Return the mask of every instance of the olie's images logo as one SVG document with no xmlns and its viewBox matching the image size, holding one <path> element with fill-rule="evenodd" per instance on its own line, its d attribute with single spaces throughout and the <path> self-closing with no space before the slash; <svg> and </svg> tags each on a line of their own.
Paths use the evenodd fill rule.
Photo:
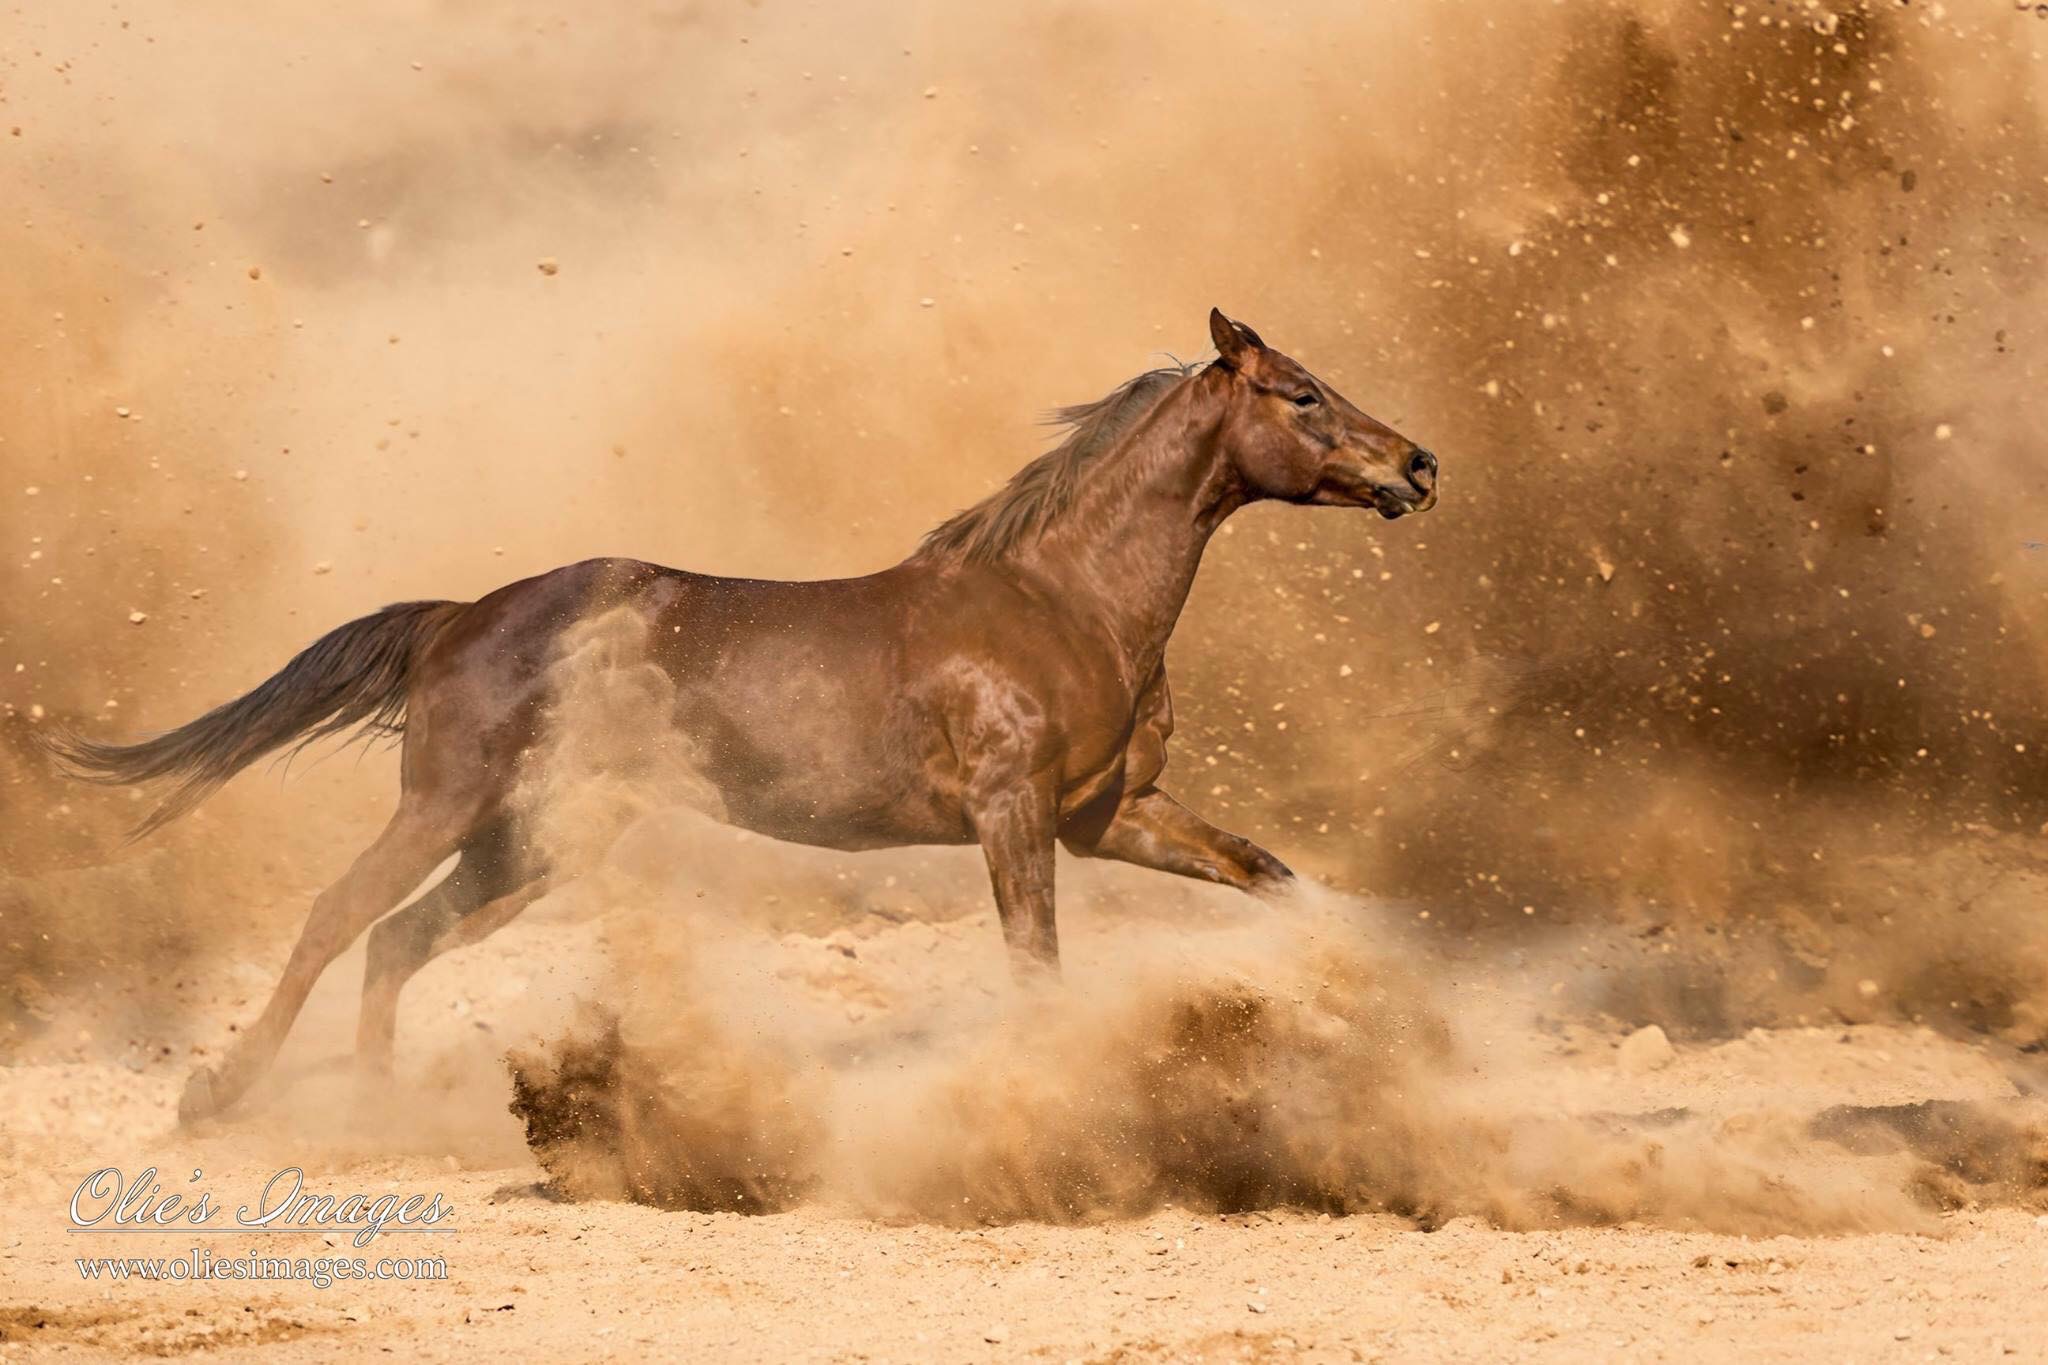
<svg viewBox="0 0 2048 1365">
<path fill-rule="evenodd" d="M 71 1231 L 121 1233 L 181 1232 L 197 1227 L 228 1233 L 347 1231 L 355 1247 L 365 1247 L 384 1233 L 452 1233 L 455 1229 L 436 1226 L 453 1218 L 454 1209 L 440 1193 L 386 1194 L 375 1197 L 360 1193 L 342 1195 L 307 1193 L 302 1168 L 286 1167 L 269 1178 L 253 1203 L 239 1204 L 230 1223 L 219 1221 L 228 1204 L 209 1190 L 164 1192 L 155 1167 L 147 1168 L 129 1182 L 118 1168 L 104 1167 L 88 1175 L 72 1194 L 69 1207 Z M 195 1168 L 186 1184 L 197 1185 L 205 1173 Z"/>
</svg>

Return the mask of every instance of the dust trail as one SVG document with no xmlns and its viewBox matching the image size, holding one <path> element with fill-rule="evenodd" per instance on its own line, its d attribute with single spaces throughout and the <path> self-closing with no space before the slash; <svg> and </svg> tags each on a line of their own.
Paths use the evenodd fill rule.
<svg viewBox="0 0 2048 1365">
<path fill-rule="evenodd" d="M 1788 1111 L 1669 1117 L 1576 1116 L 1553 1107 L 1543 1067 L 1489 1055 L 1454 1031 L 1422 982 L 1369 945 L 1376 908 L 1322 894 L 1229 927 L 1173 932 L 1122 925 L 1082 939 L 1064 989 L 1003 997 L 972 1018 L 939 1002 L 962 956 L 869 936 L 834 985 L 856 976 L 891 982 L 891 1007 L 864 1028 L 849 1028 L 787 977 L 792 945 L 729 931 L 717 947 L 649 954 L 651 925 L 636 925 L 618 989 L 563 1038 L 514 1056 L 515 1110 L 557 1187 L 575 1198 L 629 1199 L 672 1208 L 766 1211 L 810 1201 L 865 1216 L 940 1221 L 1082 1221 L 1136 1215 L 1170 1204 L 1221 1212 L 1288 1206 L 1342 1213 L 1389 1210 L 1432 1224 L 1471 1214 L 1512 1229 L 1632 1221 L 1754 1235 L 1932 1227 L 1930 1209 L 1915 1195 L 1930 1169 L 1900 1150 L 1851 1159 Z M 751 999 L 744 1012 L 711 1002 Z"/>
</svg>

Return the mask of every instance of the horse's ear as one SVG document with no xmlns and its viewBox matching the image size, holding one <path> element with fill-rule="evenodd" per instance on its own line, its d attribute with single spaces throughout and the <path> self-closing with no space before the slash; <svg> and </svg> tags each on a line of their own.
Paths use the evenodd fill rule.
<svg viewBox="0 0 2048 1365">
<path fill-rule="evenodd" d="M 1209 319 L 1212 340 L 1221 361 L 1227 368 L 1238 369 L 1252 359 L 1258 350 L 1263 349 L 1263 342 L 1251 328 L 1234 322 L 1221 313 L 1220 309 L 1212 308 Z"/>
</svg>

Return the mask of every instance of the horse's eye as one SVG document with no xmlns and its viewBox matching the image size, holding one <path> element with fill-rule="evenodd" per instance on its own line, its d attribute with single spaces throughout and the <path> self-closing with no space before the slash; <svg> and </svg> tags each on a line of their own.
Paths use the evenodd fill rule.
<svg viewBox="0 0 2048 1365">
<path fill-rule="evenodd" d="M 1312 391 L 1307 391 L 1295 396 L 1290 400 L 1295 407 L 1304 409 L 1313 407 L 1319 404 L 1320 400 L 1318 395 Z"/>
</svg>

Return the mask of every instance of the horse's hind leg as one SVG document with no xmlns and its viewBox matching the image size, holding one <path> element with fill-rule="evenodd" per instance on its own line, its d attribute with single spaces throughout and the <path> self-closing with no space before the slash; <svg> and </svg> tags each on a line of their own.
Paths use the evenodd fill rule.
<svg viewBox="0 0 2048 1365">
<path fill-rule="evenodd" d="M 320 973 L 362 933 L 408 894 L 461 844 L 476 813 L 474 805 L 423 798 L 407 793 L 386 828 L 341 877 L 318 896 L 278 984 L 257 1021 L 232 1046 L 218 1068 L 202 1068 L 192 1073 L 179 1104 L 180 1119 L 187 1122 L 214 1114 L 239 1099 L 271 1063 Z"/>
<path fill-rule="evenodd" d="M 433 954 L 431 945 L 459 920 L 518 886 L 513 851 L 509 846 L 509 822 L 501 819 L 480 829 L 462 842 L 459 861 L 446 877 L 413 904 L 377 922 L 369 931 L 357 1039 L 357 1060 L 372 1071 L 388 1070 L 394 1042 L 396 1009 L 403 986 Z"/>
<path fill-rule="evenodd" d="M 485 827 L 463 843 L 460 862 L 447 878 L 414 904 L 374 925 L 368 939 L 357 1043 L 358 1061 L 367 1071 L 388 1072 L 392 1061 L 398 1000 L 405 984 L 433 958 L 454 948 L 478 941 L 501 927 L 545 893 L 549 885 L 546 877 L 530 875 L 518 851 L 512 847 L 508 820 Z"/>
</svg>

